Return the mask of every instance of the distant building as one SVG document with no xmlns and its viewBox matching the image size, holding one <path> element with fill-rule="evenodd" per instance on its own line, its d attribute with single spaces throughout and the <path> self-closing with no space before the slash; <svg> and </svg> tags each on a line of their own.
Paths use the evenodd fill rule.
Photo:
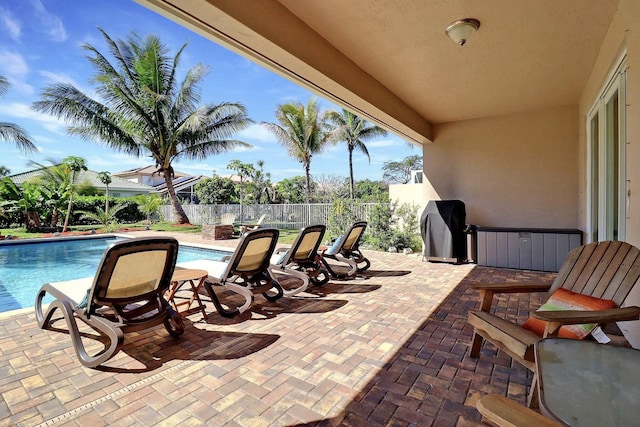
<svg viewBox="0 0 640 427">
<path fill-rule="evenodd" d="M 160 173 L 157 172 L 157 167 L 153 166 L 145 166 L 143 167 L 137 168 L 120 172 L 113 173 L 112 176 L 116 176 L 123 179 L 140 184 L 142 184 L 153 187 L 160 185 L 165 183 L 164 176 Z M 174 171 L 174 179 L 188 177 L 189 175 L 178 171 Z"/>
<path fill-rule="evenodd" d="M 147 195 L 154 192 L 154 188 L 151 186 L 123 179 L 113 174 L 111 176 L 112 181 L 109 185 L 109 195 L 115 197 L 127 197 L 139 195 Z M 85 182 L 90 185 L 103 192 L 106 190 L 106 186 L 102 183 L 98 177 L 98 172 L 90 170 L 77 172 L 76 182 L 81 183 Z M 10 180 L 19 187 L 25 182 L 42 175 L 42 169 L 35 170 L 8 176 Z"/>
<path fill-rule="evenodd" d="M 168 193 L 165 180 L 162 174 L 157 172 L 156 166 L 145 166 L 142 167 L 115 173 L 111 175 L 136 183 L 147 185 L 153 187 L 152 192 L 165 197 Z M 174 171 L 174 179 L 172 180 L 175 192 L 181 200 L 189 201 L 193 203 L 197 203 L 197 199 L 194 188 L 197 183 L 207 177 L 203 175 L 192 176 L 182 172 Z M 237 175 L 221 175 L 221 177 L 228 178 L 236 183 L 240 183 L 240 177 Z"/>
</svg>

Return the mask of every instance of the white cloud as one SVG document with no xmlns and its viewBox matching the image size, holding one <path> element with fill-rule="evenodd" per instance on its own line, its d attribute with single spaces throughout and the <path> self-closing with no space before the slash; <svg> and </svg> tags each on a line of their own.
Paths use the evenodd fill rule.
<svg viewBox="0 0 640 427">
<path fill-rule="evenodd" d="M 9 33 L 10 37 L 15 41 L 19 41 L 21 34 L 21 22 L 15 18 L 8 10 L 4 8 L 0 8 L 0 20 Z"/>
<path fill-rule="evenodd" d="M 0 68 L 2 71 L 2 73 L 8 77 L 12 77 L 21 80 L 28 74 L 29 70 L 27 63 L 22 55 L 5 50 L 1 50 L 0 53 Z"/>
<path fill-rule="evenodd" d="M 143 166 L 145 163 L 145 159 L 139 158 L 121 153 L 115 153 L 112 155 L 93 155 L 87 157 L 87 163 L 91 169 L 97 171 L 105 169 L 112 169 L 117 172 Z"/>
<path fill-rule="evenodd" d="M 67 83 L 77 87 L 78 86 L 76 82 L 72 77 L 67 74 L 63 73 L 57 73 L 50 71 L 43 70 L 38 72 L 39 74 L 55 83 Z"/>
<path fill-rule="evenodd" d="M 23 119 L 27 119 L 35 121 L 41 124 L 43 127 L 52 132 L 62 133 L 66 130 L 66 125 L 55 117 L 45 114 L 37 112 L 31 109 L 30 104 L 12 103 L 10 104 L 0 104 L 0 113 L 5 116 Z"/>
<path fill-rule="evenodd" d="M 274 138 L 273 134 L 264 127 L 259 124 L 252 124 L 238 134 L 238 139 L 243 140 L 250 140 L 262 142 L 274 142 Z"/>
<path fill-rule="evenodd" d="M 42 30 L 48 34 L 52 41 L 63 42 L 67 40 L 67 33 L 61 19 L 57 16 L 49 12 L 44 6 L 40 0 L 32 0 L 32 3 L 35 10 L 35 15 L 41 26 Z"/>
<path fill-rule="evenodd" d="M 407 145 L 404 142 L 396 139 L 380 139 L 382 140 L 378 140 L 366 143 L 367 148 L 378 148 L 395 147 L 403 145 Z"/>
<path fill-rule="evenodd" d="M 92 87 L 88 86 L 84 86 L 78 83 L 74 78 L 69 75 L 65 73 L 59 73 L 51 71 L 45 70 L 41 70 L 37 72 L 49 81 L 49 84 L 67 84 L 71 85 L 89 97 L 95 100 L 100 100 L 95 91 Z"/>
<path fill-rule="evenodd" d="M 211 176 L 213 169 L 209 164 L 201 163 L 196 163 L 192 164 L 188 163 L 176 163 L 172 165 L 175 170 L 182 172 L 191 172 L 195 175 L 204 175 Z"/>
<path fill-rule="evenodd" d="M 252 144 L 251 147 L 247 147 L 241 146 L 234 148 L 228 152 L 239 153 L 251 151 L 260 151 L 264 149 L 258 145 Z"/>
</svg>

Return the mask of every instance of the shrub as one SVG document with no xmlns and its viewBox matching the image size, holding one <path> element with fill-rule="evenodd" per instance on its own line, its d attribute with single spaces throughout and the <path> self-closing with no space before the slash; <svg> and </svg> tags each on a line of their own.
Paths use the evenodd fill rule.
<svg viewBox="0 0 640 427">
<path fill-rule="evenodd" d="M 419 222 L 416 215 L 418 207 L 414 204 L 410 205 L 406 203 L 398 207 L 397 203 L 377 204 L 369 218 L 369 231 L 365 236 L 365 242 L 374 248 L 385 251 L 391 247 L 394 247 L 400 250 L 407 248 L 417 251 L 421 249 L 421 241 L 418 231 Z"/>
<path fill-rule="evenodd" d="M 338 198 L 333 201 L 327 224 L 327 238 L 335 239 L 336 238 L 343 233 L 358 219 L 354 210 L 354 200 L 342 198 Z"/>
<path fill-rule="evenodd" d="M 91 224 L 95 222 L 87 218 L 83 218 L 83 214 L 79 211 L 93 213 L 97 215 L 102 211 L 104 214 L 104 208 L 105 200 L 104 196 L 79 196 L 74 201 L 74 211 L 70 222 L 75 225 Z M 114 218 L 120 223 L 134 223 L 142 220 L 146 217 L 138 209 L 138 204 L 133 200 L 128 198 L 110 197 L 109 200 L 110 209 L 119 209 Z"/>
</svg>

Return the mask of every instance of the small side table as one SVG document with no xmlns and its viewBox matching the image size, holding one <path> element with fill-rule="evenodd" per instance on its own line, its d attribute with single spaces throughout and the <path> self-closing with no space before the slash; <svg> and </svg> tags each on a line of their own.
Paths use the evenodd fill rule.
<svg viewBox="0 0 640 427">
<path fill-rule="evenodd" d="M 202 302 L 199 295 L 199 291 L 208 276 L 207 270 L 191 269 L 175 269 L 174 273 L 171 280 L 171 285 L 167 295 L 168 300 L 174 309 L 183 317 L 201 311 L 205 319 L 207 319 L 207 315 L 205 310 L 205 306 Z M 187 300 L 175 303 L 176 294 L 185 283 L 189 283 L 192 293 L 191 297 Z M 177 307 L 187 305 L 187 309 L 181 312 Z"/>
</svg>

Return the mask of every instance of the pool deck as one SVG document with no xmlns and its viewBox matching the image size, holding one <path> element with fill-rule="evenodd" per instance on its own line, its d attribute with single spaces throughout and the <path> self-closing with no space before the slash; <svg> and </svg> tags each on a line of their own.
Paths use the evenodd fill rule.
<svg viewBox="0 0 640 427">
<path fill-rule="evenodd" d="M 483 425 L 474 403 L 483 393 L 499 393 L 524 403 L 530 377 L 527 370 L 488 343 L 479 359 L 469 358 L 468 347 L 472 330 L 466 323 L 467 311 L 478 307 L 477 293 L 467 287 L 470 281 L 552 280 L 554 274 L 463 265 L 422 262 L 421 256 L 365 251 L 373 266 L 354 281 L 334 281 L 293 297 L 270 303 L 258 295 L 249 312 L 232 319 L 222 318 L 205 297 L 209 315 L 206 322 L 199 313 L 186 318 L 186 333 L 177 340 L 170 338 L 163 327 L 126 335 L 124 349 L 101 370 L 84 368 L 76 358 L 68 333 L 39 330 L 32 309 L 0 315 L 0 426 L 66 425 L 71 426 L 198 426 L 472 426 Z M 539 299 L 511 295 L 499 298 L 495 309 L 521 321 Z M 233 249 L 239 240 L 203 241 L 199 235 L 175 234 L 183 242 Z M 152 232 L 126 233 L 130 236 L 171 234 Z"/>
</svg>

